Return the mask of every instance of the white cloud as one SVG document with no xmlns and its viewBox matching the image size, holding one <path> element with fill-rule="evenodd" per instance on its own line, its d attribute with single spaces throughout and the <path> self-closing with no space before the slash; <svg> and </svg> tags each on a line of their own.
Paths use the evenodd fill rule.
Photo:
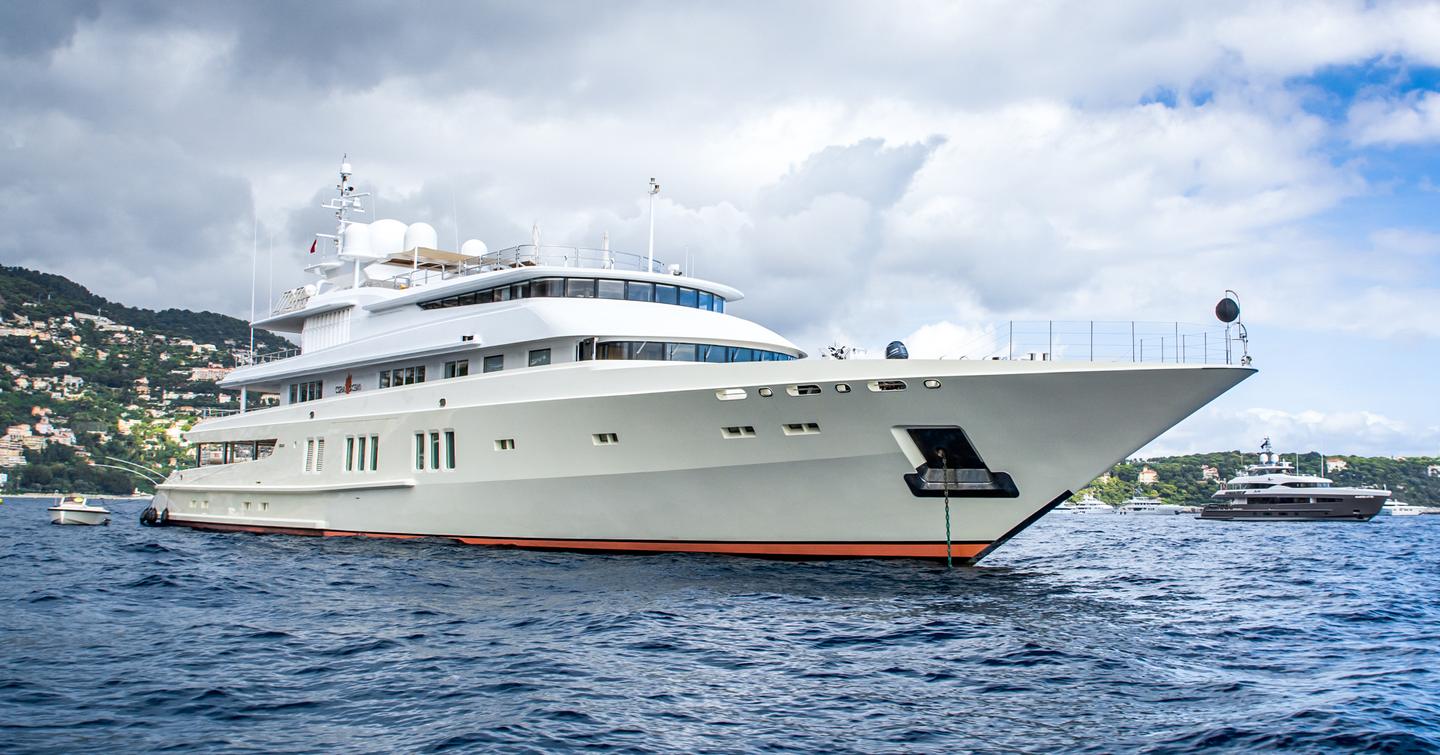
<svg viewBox="0 0 1440 755">
<path fill-rule="evenodd" d="M 1350 108 L 1348 115 L 1351 138 L 1360 145 L 1397 145 L 1440 141 L 1440 93 L 1429 91 L 1414 91 L 1401 98 L 1375 98 L 1359 101 Z"/>
<path fill-rule="evenodd" d="M 1376 455 L 1407 454 L 1415 455 L 1434 454 L 1440 445 L 1440 426 L 1422 426 L 1363 410 L 1328 412 L 1313 410 L 1286 410 L 1270 408 L 1227 409 L 1213 407 L 1202 410 L 1136 454 L 1143 457 L 1232 449 L 1250 452 L 1258 450 L 1262 438 L 1271 437 L 1277 448 L 1287 452 L 1318 452 L 1334 454 Z"/>
</svg>

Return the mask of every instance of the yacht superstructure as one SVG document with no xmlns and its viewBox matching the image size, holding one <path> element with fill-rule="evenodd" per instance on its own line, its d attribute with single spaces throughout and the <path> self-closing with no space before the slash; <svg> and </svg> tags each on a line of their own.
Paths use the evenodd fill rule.
<svg viewBox="0 0 1440 755">
<path fill-rule="evenodd" d="M 1115 512 L 1124 515 L 1179 515 L 1182 511 L 1182 507 L 1172 504 L 1165 504 L 1162 499 L 1152 495 L 1145 495 L 1141 489 L 1137 487 L 1132 496 L 1121 504 Z"/>
<path fill-rule="evenodd" d="M 1245 473 L 1232 479 L 1213 495 L 1218 501 L 1204 507 L 1199 518 L 1247 521 L 1367 521 L 1377 515 L 1390 495 L 1389 491 L 1366 488 L 1335 487 L 1330 479 L 1297 472 L 1292 464 L 1284 461 L 1274 452 L 1268 436 L 1262 445 L 1258 463 L 1247 467 Z"/>
<path fill-rule="evenodd" d="M 1060 511 L 1081 514 L 1104 514 L 1113 513 L 1116 509 L 1088 492 L 1078 500 L 1068 500 L 1058 506 L 1055 511 Z"/>
<path fill-rule="evenodd" d="M 332 208 L 340 222 L 329 253 L 315 258 L 316 283 L 286 293 L 256 327 L 299 335 L 299 350 L 253 359 L 222 382 L 243 393 L 279 394 L 279 406 L 203 421 L 186 435 L 197 450 L 197 467 L 171 473 L 145 516 L 155 523 L 210 529 L 316 535 L 437 536 L 475 544 L 605 551 L 694 551 L 791 557 L 953 557 L 971 564 L 1062 501 L 1079 487 L 1254 372 L 1249 366 L 1025 361 L 815 359 L 773 331 L 728 312 L 741 292 L 638 255 L 528 244 L 494 252 L 472 239 L 455 252 L 440 250 L 432 227 L 384 220 L 366 225 L 349 217 L 363 210 L 345 165 Z"/>
</svg>

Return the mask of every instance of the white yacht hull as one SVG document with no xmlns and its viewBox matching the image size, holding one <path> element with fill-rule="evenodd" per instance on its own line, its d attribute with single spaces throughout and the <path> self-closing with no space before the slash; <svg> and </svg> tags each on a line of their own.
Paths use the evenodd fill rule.
<svg viewBox="0 0 1440 755">
<path fill-rule="evenodd" d="M 153 505 L 163 523 L 218 530 L 391 537 L 445 537 L 476 544 L 603 551 L 689 551 L 789 557 L 946 557 L 945 504 L 942 495 L 918 496 L 904 478 L 927 461 L 907 428 L 961 428 L 989 470 L 1009 474 L 1017 496 L 950 498 L 951 555 L 971 564 L 1108 468 L 1254 372 L 1226 367 L 897 360 L 801 361 L 723 365 L 631 362 L 580 362 L 419 384 L 276 408 L 205 422 L 188 434 L 192 443 L 277 438 L 276 452 L 261 460 L 178 471 L 160 486 Z M 456 468 L 415 470 L 414 433 L 454 431 Z M 345 436 L 379 436 L 381 452 L 377 471 L 345 471 Z M 306 438 L 326 437 L 324 471 L 304 472 Z M 878 393 L 868 388 L 873 380 L 904 380 L 906 390 Z M 791 395 L 788 386 L 819 384 L 818 395 Z M 754 428 L 754 437 L 726 437 L 725 428 Z M 725 389 L 744 389 L 744 400 L 719 400 Z M 597 446 L 596 434 L 617 435 L 617 443 Z M 501 439 L 514 439 L 514 449 L 497 450 Z M 817 432 L 787 432 L 811 423 Z"/>
<path fill-rule="evenodd" d="M 110 521 L 110 512 L 104 508 L 86 507 L 60 507 L 48 508 L 52 524 L 69 525 L 108 525 Z"/>
</svg>

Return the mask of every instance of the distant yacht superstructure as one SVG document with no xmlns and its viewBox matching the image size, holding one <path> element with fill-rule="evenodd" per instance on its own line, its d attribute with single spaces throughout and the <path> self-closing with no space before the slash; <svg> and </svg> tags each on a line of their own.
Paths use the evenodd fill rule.
<svg viewBox="0 0 1440 755">
<path fill-rule="evenodd" d="M 1334 487 L 1330 479 L 1298 473 L 1291 464 L 1282 460 L 1275 454 L 1268 436 L 1262 444 L 1259 463 L 1247 467 L 1245 473 L 1232 479 L 1213 495 L 1218 501 L 1204 507 L 1199 518 L 1250 521 L 1368 521 L 1376 515 L 1390 495 L 1389 491 L 1365 488 Z"/>
<path fill-rule="evenodd" d="M 1091 492 L 1086 494 L 1078 500 L 1068 500 L 1057 507 L 1057 511 L 1081 514 L 1105 514 L 1114 513 L 1115 508 L 1094 496 Z"/>
<path fill-rule="evenodd" d="M 599 551 L 685 551 L 792 557 L 947 557 L 972 564 L 1080 487 L 1255 371 L 1227 364 L 1100 363 L 1004 360 L 814 359 L 781 335 L 729 312 L 741 291 L 645 257 L 601 249 L 541 246 L 537 228 L 530 243 L 493 252 L 473 238 L 454 250 L 439 250 L 435 229 L 424 223 L 353 221 L 364 209 L 347 164 L 330 203 L 339 223 L 308 267 L 318 280 L 285 293 L 256 327 L 299 336 L 299 350 L 253 357 L 222 382 L 242 395 L 278 394 L 279 406 L 203 421 L 186 435 L 196 449 L 196 467 L 175 472 L 160 486 L 147 521 L 205 529 L 314 535 L 437 536 L 474 544 Z"/>
<path fill-rule="evenodd" d="M 1158 497 L 1144 495 L 1142 490 L 1137 487 L 1132 496 L 1121 504 L 1115 512 L 1124 515 L 1179 515 L 1183 510 L 1180 505 L 1166 504 Z"/>
</svg>

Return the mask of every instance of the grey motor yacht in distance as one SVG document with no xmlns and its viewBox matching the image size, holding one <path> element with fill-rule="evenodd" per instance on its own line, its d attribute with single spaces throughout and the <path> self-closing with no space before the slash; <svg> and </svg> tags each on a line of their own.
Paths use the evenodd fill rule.
<svg viewBox="0 0 1440 755">
<path fill-rule="evenodd" d="M 1262 445 L 1260 463 L 1248 466 L 1243 474 L 1232 479 L 1213 495 L 1218 501 L 1203 507 L 1199 519 L 1243 521 L 1367 521 L 1377 515 L 1390 495 L 1390 491 L 1365 488 L 1333 487 L 1331 479 L 1300 473 L 1290 463 L 1280 460 L 1267 436 Z"/>
</svg>

